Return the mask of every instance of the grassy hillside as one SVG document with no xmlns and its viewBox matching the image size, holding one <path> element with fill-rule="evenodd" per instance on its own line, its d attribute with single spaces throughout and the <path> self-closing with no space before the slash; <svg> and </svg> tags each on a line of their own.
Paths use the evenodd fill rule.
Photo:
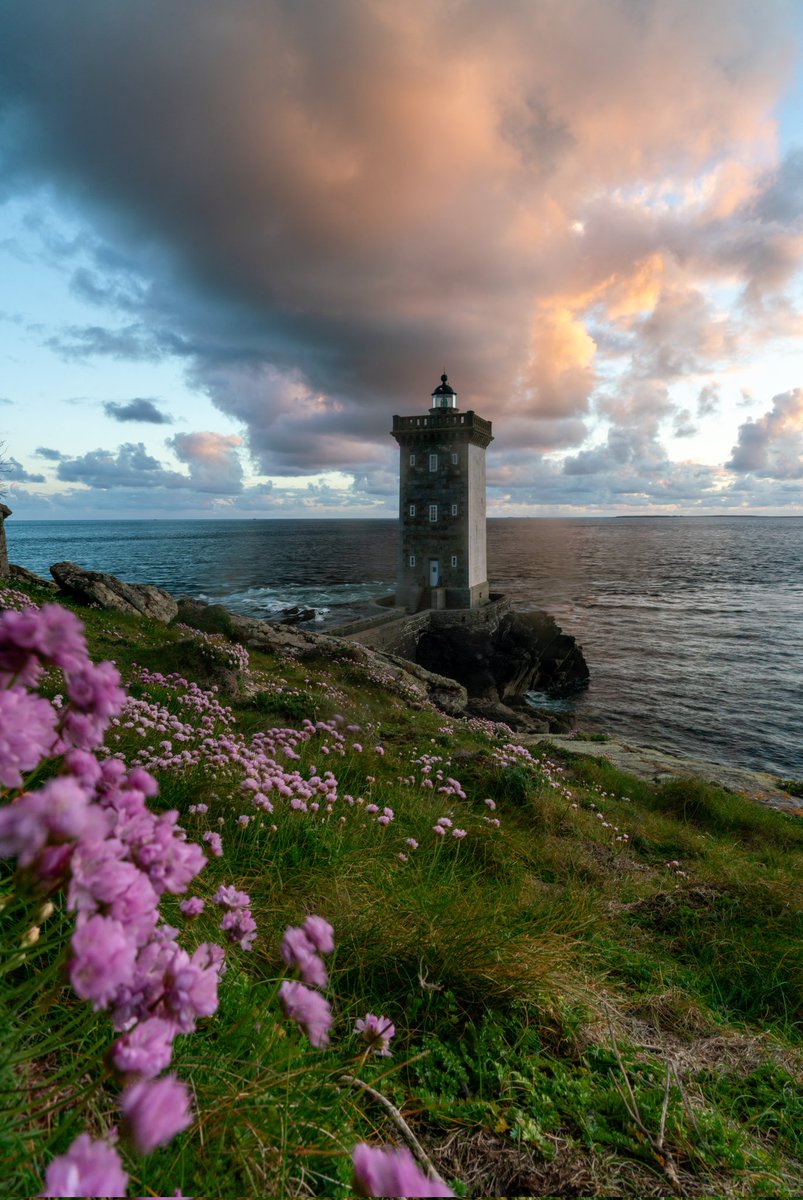
<svg viewBox="0 0 803 1200">
<path fill-rule="evenodd" d="M 504 727 L 447 718 L 352 652 L 248 656 L 225 639 L 82 609 L 93 658 L 116 661 L 132 700 L 105 740 L 108 750 L 152 771 L 160 785 L 151 807 L 177 810 L 190 838 L 213 850 L 215 833 L 222 841 L 191 889 L 207 906 L 192 920 L 179 911 L 180 896 L 166 896 L 161 908 L 187 947 L 222 938 L 213 897 L 222 884 L 248 892 L 258 931 L 252 950 L 230 949 L 217 1012 L 175 1043 L 174 1069 L 192 1088 L 197 1119 L 187 1131 L 145 1158 L 125 1152 L 131 1195 L 260 1196 L 349 1196 L 352 1148 L 357 1142 L 406 1144 L 398 1113 L 459 1196 L 798 1196 L 803 1190 L 802 924 L 803 822 L 691 780 L 654 786 L 617 773 L 606 763 L 529 747 Z M 107 1019 L 70 991 L 62 969 L 72 925 L 61 893 L 52 895 L 53 911 L 14 884 L 13 863 L 4 862 L 1 1165 L 8 1195 L 38 1193 L 47 1163 L 86 1128 L 100 1135 L 116 1124 L 119 1083 L 101 1061 L 113 1036 Z M 316 1050 L 282 1013 L 276 992 L 287 971 L 280 952 L 283 931 L 313 913 L 326 917 L 336 932 L 326 993 L 335 1015 L 330 1046 Z M 377 1056 L 354 1033 L 355 1021 L 369 1011 L 396 1025 L 389 1058 Z M 42 685 L 49 696 L 63 687 L 55 672 Z"/>
</svg>

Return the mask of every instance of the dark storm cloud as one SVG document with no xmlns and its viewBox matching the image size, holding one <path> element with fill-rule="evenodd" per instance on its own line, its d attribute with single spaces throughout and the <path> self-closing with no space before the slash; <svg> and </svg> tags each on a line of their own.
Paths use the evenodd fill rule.
<svg viewBox="0 0 803 1200">
<path fill-rule="evenodd" d="M 500 5 L 483 0 L 418 5 L 322 0 L 161 1 L 39 0 L 10 8 L 0 49 L 0 149 L 6 190 L 56 186 L 92 224 L 92 238 L 51 239 L 52 252 L 71 262 L 75 295 L 117 311 L 124 323 L 71 327 L 51 337 L 51 348 L 72 359 L 100 356 L 149 362 L 174 354 L 186 362 L 193 382 L 247 429 L 249 449 L 264 471 L 385 470 L 390 415 L 424 408 L 443 365 L 454 375 L 462 404 L 497 420 L 500 448 L 511 443 L 505 422 L 532 448 L 573 446 L 600 380 L 597 358 L 630 359 L 629 376 L 665 380 L 708 369 L 732 351 L 735 332 L 716 320 L 690 272 L 737 273 L 756 296 L 784 282 L 794 255 L 794 170 L 763 183 L 775 199 L 694 215 L 652 214 L 620 197 L 666 175 L 685 180 L 766 137 L 766 117 L 792 49 L 784 42 L 784 9 L 743 0 L 654 0 Z"/>
<path fill-rule="evenodd" d="M 155 424 L 172 424 L 172 418 L 158 409 L 154 401 L 148 398 L 135 398 L 127 402 L 118 402 L 112 401 L 104 402 L 103 407 L 108 416 L 119 422 L 145 422 Z"/>
</svg>

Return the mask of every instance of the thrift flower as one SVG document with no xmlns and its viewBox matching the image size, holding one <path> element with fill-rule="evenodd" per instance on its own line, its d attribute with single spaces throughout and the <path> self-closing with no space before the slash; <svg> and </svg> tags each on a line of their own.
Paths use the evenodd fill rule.
<svg viewBox="0 0 803 1200">
<path fill-rule="evenodd" d="M 298 969 L 304 982 L 315 987 L 325 987 L 328 981 L 326 968 L 316 952 L 316 948 L 304 929 L 299 927 L 288 927 L 285 932 L 281 947 L 282 955 L 288 966 Z"/>
<path fill-rule="evenodd" d="M 156 1076 L 169 1065 L 172 1057 L 173 1041 L 178 1031 L 174 1023 L 160 1018 L 152 1018 L 140 1022 L 130 1031 L 117 1040 L 112 1047 L 111 1056 L 115 1068 L 123 1074 L 135 1073 L 148 1078 Z"/>
<path fill-rule="evenodd" d="M 306 1034 L 311 1044 L 316 1048 L 323 1048 L 329 1044 L 329 1032 L 332 1023 L 331 1008 L 325 998 L 316 992 L 295 981 L 284 981 L 279 990 L 279 999 L 284 1012 L 291 1019 L 295 1021 Z"/>
<path fill-rule="evenodd" d="M 223 856 L 223 849 L 222 840 L 220 834 L 212 831 L 208 831 L 202 835 L 202 840 L 207 843 L 212 854 L 218 857 Z"/>
<path fill-rule="evenodd" d="M 75 991 L 80 997 L 91 1001 L 95 1010 L 106 1008 L 117 991 L 131 980 L 134 969 L 136 949 L 119 920 L 107 917 L 96 915 L 89 918 L 73 935 L 71 944 L 72 956 L 69 965 L 70 980 Z"/>
<path fill-rule="evenodd" d="M 122 1127 L 139 1153 L 147 1154 L 157 1147 L 169 1141 L 192 1123 L 188 1091 L 185 1084 L 171 1074 L 158 1080 L 137 1082 L 125 1089 L 120 1098 L 120 1107 L 124 1117 Z"/>
<path fill-rule="evenodd" d="M 302 927 L 308 939 L 319 953 L 326 954 L 333 952 L 334 948 L 334 931 L 332 926 L 323 918 L 317 915 L 309 915 L 304 921 Z"/>
<path fill-rule="evenodd" d="M 15 687 L 0 692 L 0 785 L 17 789 L 23 784 L 22 771 L 30 771 L 53 752 L 56 737 L 55 730 L 57 714 L 49 702 L 41 697 L 33 696 L 23 689 Z"/>
<path fill-rule="evenodd" d="M 378 1017 L 371 1013 L 366 1013 L 365 1017 L 358 1019 L 355 1024 L 355 1033 L 359 1034 L 375 1055 L 382 1057 L 390 1057 L 389 1043 L 395 1035 L 395 1027 L 390 1020 L 382 1016 Z"/>
<path fill-rule="evenodd" d="M 78 1136 L 65 1153 L 52 1160 L 46 1171 L 45 1189 L 39 1194 L 44 1197 L 85 1197 L 89 1196 L 124 1197 L 127 1191 L 128 1175 L 123 1169 L 118 1151 L 102 1140 L 93 1141 L 87 1133 Z"/>
<path fill-rule="evenodd" d="M 200 914 L 203 910 L 205 906 L 205 902 L 199 897 L 193 896 L 180 903 L 179 907 L 181 912 L 186 916 L 190 917 L 194 917 Z"/>
<path fill-rule="evenodd" d="M 453 1191 L 439 1178 L 432 1179 L 418 1167 L 410 1151 L 405 1148 L 387 1148 L 358 1144 L 354 1149 L 352 1155 L 354 1170 L 354 1188 L 358 1195 L 365 1197 L 454 1197 Z"/>
</svg>

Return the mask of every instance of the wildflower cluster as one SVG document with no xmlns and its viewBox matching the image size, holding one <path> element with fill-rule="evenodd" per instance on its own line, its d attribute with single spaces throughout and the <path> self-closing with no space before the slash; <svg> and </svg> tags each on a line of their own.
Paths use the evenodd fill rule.
<svg viewBox="0 0 803 1200">
<path fill-rule="evenodd" d="M 9 587 L 0 587 L 0 611 L 4 610 L 21 611 L 35 606 L 29 596 L 24 593 Z"/>
<path fill-rule="evenodd" d="M 223 633 L 208 633 L 194 628 L 178 621 L 173 627 L 179 629 L 188 634 L 197 642 L 212 662 L 234 670 L 246 675 L 250 673 L 250 656 L 246 647 L 239 643 L 230 641 Z"/>
<path fill-rule="evenodd" d="M 314 1047 L 323 1048 L 328 1045 L 332 1018 L 331 1007 L 326 999 L 315 989 L 327 987 L 328 976 L 322 955 L 331 953 L 334 949 L 334 933 L 331 925 L 319 916 L 312 915 L 307 917 L 301 927 L 287 927 L 282 944 L 282 955 L 287 965 L 298 971 L 303 981 L 285 980 L 279 988 L 279 999 L 285 1014 L 303 1030 Z"/>
<path fill-rule="evenodd" d="M 200 847 L 188 841 L 175 811 L 153 814 L 146 801 L 159 791 L 155 779 L 141 767 L 128 768 L 117 758 L 100 759 L 97 754 L 108 726 L 127 701 L 116 668 L 110 662 L 91 663 L 81 625 L 73 614 L 55 604 L 0 614 L 0 783 L 6 803 L 0 810 L 0 856 L 16 859 L 19 882 L 41 895 L 62 889 L 75 920 L 67 965 L 69 980 L 77 995 L 108 1014 L 117 1036 L 108 1057 L 126 1085 L 120 1098 L 121 1130 L 138 1152 L 148 1153 L 191 1123 L 187 1087 L 172 1075 L 156 1078 L 170 1064 L 174 1039 L 217 1010 L 217 983 L 223 966 L 223 949 L 203 942 L 191 955 L 178 944 L 179 931 L 163 922 L 158 906 L 164 893 L 181 894 L 206 863 Z M 115 1148 L 82 1135 L 48 1169 L 45 1195 L 119 1194 L 126 1180 Z M 57 668 L 63 675 L 66 699 L 48 700 L 34 692 L 45 668 Z M 59 769 L 40 788 L 33 787 L 37 771 L 49 761 Z M 235 924 L 239 941 L 251 934 L 239 915 Z"/>
</svg>

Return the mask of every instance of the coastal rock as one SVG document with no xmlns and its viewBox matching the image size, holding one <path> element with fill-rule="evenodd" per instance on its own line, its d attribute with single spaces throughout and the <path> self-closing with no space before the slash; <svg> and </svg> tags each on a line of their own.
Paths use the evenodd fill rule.
<svg viewBox="0 0 803 1200">
<path fill-rule="evenodd" d="M 521 708 L 515 708 L 486 699 L 476 697 L 468 700 L 467 715 L 478 717 L 496 723 L 504 723 L 516 732 L 539 734 L 549 732 L 551 728 L 551 722 L 546 718 L 532 714 Z"/>
<path fill-rule="evenodd" d="M 283 610 L 271 619 L 272 623 L 296 625 L 315 620 L 315 609 L 296 605 Z"/>
<path fill-rule="evenodd" d="M 128 584 L 109 574 L 86 570 L 70 562 L 61 562 L 50 567 L 51 574 L 62 592 L 81 603 L 121 612 L 137 614 L 166 623 L 174 619 L 178 611 L 178 605 L 175 599 L 162 589 L 149 585 Z"/>
<path fill-rule="evenodd" d="M 232 615 L 220 604 L 210 604 L 201 600 L 186 596 L 178 597 L 178 609 L 176 617 L 176 622 L 207 633 L 222 633 L 230 637 L 233 633 Z"/>
<path fill-rule="evenodd" d="M 56 592 L 58 586 L 51 580 L 46 579 L 27 569 L 17 564 L 9 564 L 8 573 L 10 578 L 38 588 Z"/>
<path fill-rule="evenodd" d="M 564 634 L 551 616 L 543 611 L 529 614 L 509 613 L 504 616 L 495 630 L 468 632 L 464 629 L 448 627 L 429 629 L 419 639 L 416 652 L 417 661 L 431 671 L 448 675 L 464 684 L 470 696 L 507 704 L 531 690 L 558 692 L 570 690 L 586 683 L 590 675 L 581 650 L 571 635 Z"/>
<path fill-rule="evenodd" d="M 11 515 L 12 511 L 4 503 L 0 502 L 0 579 L 7 577 L 9 573 L 9 566 L 7 554 L 7 547 L 4 523 L 6 518 Z"/>
<path fill-rule="evenodd" d="M 387 683 L 396 686 L 406 693 L 411 702 L 430 703 L 452 716 L 464 715 L 468 699 L 465 687 L 453 678 L 435 673 L 416 663 L 339 638 L 290 626 L 244 617 L 230 613 L 232 636 L 249 649 L 278 653 L 291 653 L 298 656 L 346 657 L 370 671 Z"/>
</svg>

